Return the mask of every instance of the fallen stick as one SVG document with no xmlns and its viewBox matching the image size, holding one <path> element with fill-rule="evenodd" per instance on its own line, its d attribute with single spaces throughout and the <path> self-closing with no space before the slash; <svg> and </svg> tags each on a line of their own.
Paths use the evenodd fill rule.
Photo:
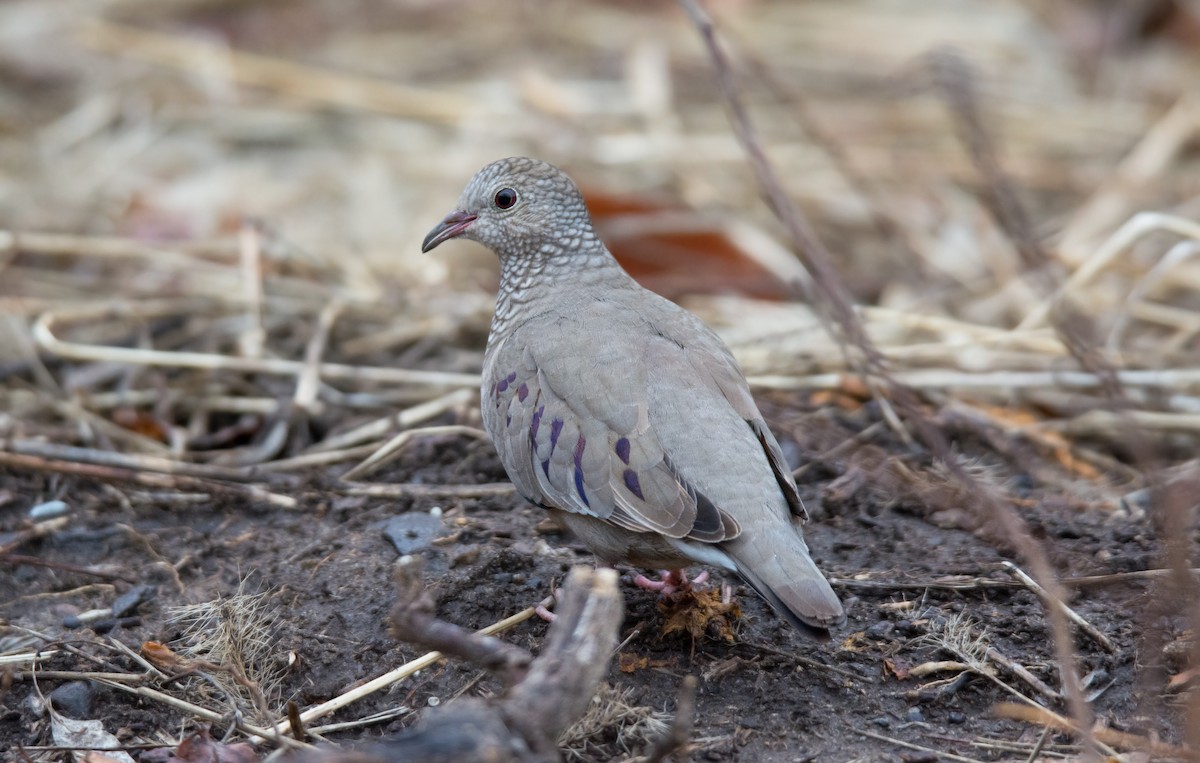
<svg viewBox="0 0 1200 763">
<path fill-rule="evenodd" d="M 1001 564 L 1023 583 L 1028 588 L 1035 593 L 1049 606 L 1059 606 L 1068 619 L 1075 624 L 1086 634 L 1110 652 L 1116 652 L 1116 645 L 1104 634 L 1065 603 L 1051 597 L 1047 593 L 1038 583 L 1014 564 L 1004 560 Z"/>
</svg>

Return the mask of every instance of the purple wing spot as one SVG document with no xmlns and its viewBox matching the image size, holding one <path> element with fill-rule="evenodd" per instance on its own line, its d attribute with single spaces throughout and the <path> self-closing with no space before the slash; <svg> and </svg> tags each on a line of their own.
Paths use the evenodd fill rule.
<svg viewBox="0 0 1200 763">
<path fill-rule="evenodd" d="M 582 470 L 577 466 L 575 473 L 575 485 L 578 493 L 585 506 L 590 508 L 590 504 L 587 497 L 584 487 Z"/>
<path fill-rule="evenodd" d="M 507 384 L 511 384 L 515 382 L 517 375 L 515 371 L 509 374 L 504 381 Z"/>
<path fill-rule="evenodd" d="M 575 469 L 574 476 L 576 489 L 583 503 L 590 508 L 590 504 L 587 497 L 584 487 L 582 465 L 582 457 L 586 447 L 586 437 L 581 433 L 578 438 L 574 452 L 574 463 Z"/>
<path fill-rule="evenodd" d="M 553 454 L 557 444 L 558 438 L 561 432 L 564 423 L 562 419 L 556 418 L 552 420 L 550 440 L 551 448 L 551 454 Z"/>
<path fill-rule="evenodd" d="M 518 387 L 517 392 L 519 401 L 524 402 L 528 394 L 528 387 L 526 383 L 523 383 Z"/>
<path fill-rule="evenodd" d="M 627 437 L 620 437 L 615 444 L 615 451 L 619 458 L 627 465 L 629 464 L 630 454 L 630 443 Z"/>
<path fill-rule="evenodd" d="M 546 477 L 549 479 L 549 467 L 550 463 L 548 459 L 541 461 L 541 466 Z"/>
<path fill-rule="evenodd" d="M 506 379 L 499 382 L 496 386 L 497 392 L 502 393 L 506 391 L 510 382 Z"/>
<path fill-rule="evenodd" d="M 544 406 L 540 406 L 535 412 L 532 418 L 530 430 L 530 442 L 536 444 L 536 439 L 540 424 L 540 420 L 544 410 Z"/>
<path fill-rule="evenodd" d="M 628 490 L 639 499 L 644 500 L 644 496 L 640 487 L 640 483 L 636 472 L 631 469 L 626 469 L 623 473 L 624 482 Z"/>
<path fill-rule="evenodd" d="M 581 459 L 586 446 L 586 439 L 584 435 L 580 433 L 574 452 L 574 461 L 577 471 L 581 469 Z"/>
</svg>

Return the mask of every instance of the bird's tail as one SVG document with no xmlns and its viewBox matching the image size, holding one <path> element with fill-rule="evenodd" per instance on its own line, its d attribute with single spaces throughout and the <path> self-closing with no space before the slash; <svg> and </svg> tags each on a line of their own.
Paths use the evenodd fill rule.
<svg viewBox="0 0 1200 763">
<path fill-rule="evenodd" d="M 821 641 L 830 640 L 829 629 L 845 624 L 846 617 L 839 599 L 811 558 L 807 546 L 799 533 L 791 528 L 782 528 L 776 532 L 757 534 L 751 539 L 746 534 L 722 546 L 734 563 L 740 576 L 781 615 L 803 633 Z"/>
</svg>

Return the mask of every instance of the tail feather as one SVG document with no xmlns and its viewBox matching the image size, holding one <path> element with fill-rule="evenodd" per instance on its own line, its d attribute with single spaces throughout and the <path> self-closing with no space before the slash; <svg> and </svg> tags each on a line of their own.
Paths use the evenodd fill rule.
<svg viewBox="0 0 1200 763">
<path fill-rule="evenodd" d="M 841 603 L 825 578 L 812 560 L 803 539 L 790 529 L 758 537 L 753 540 L 741 538 L 725 545 L 724 549 L 733 562 L 740 576 L 781 615 L 803 633 L 820 641 L 829 641 L 829 629 L 844 625 L 846 618 Z"/>
</svg>

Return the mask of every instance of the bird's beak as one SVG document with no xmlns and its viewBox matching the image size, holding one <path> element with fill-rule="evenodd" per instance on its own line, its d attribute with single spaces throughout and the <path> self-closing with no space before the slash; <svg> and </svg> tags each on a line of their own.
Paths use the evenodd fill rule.
<svg viewBox="0 0 1200 763">
<path fill-rule="evenodd" d="M 476 215 L 460 210 L 455 210 L 448 215 L 436 226 L 431 230 L 424 240 L 422 246 L 422 252 L 427 253 L 445 241 L 459 236 L 477 219 Z"/>
</svg>

